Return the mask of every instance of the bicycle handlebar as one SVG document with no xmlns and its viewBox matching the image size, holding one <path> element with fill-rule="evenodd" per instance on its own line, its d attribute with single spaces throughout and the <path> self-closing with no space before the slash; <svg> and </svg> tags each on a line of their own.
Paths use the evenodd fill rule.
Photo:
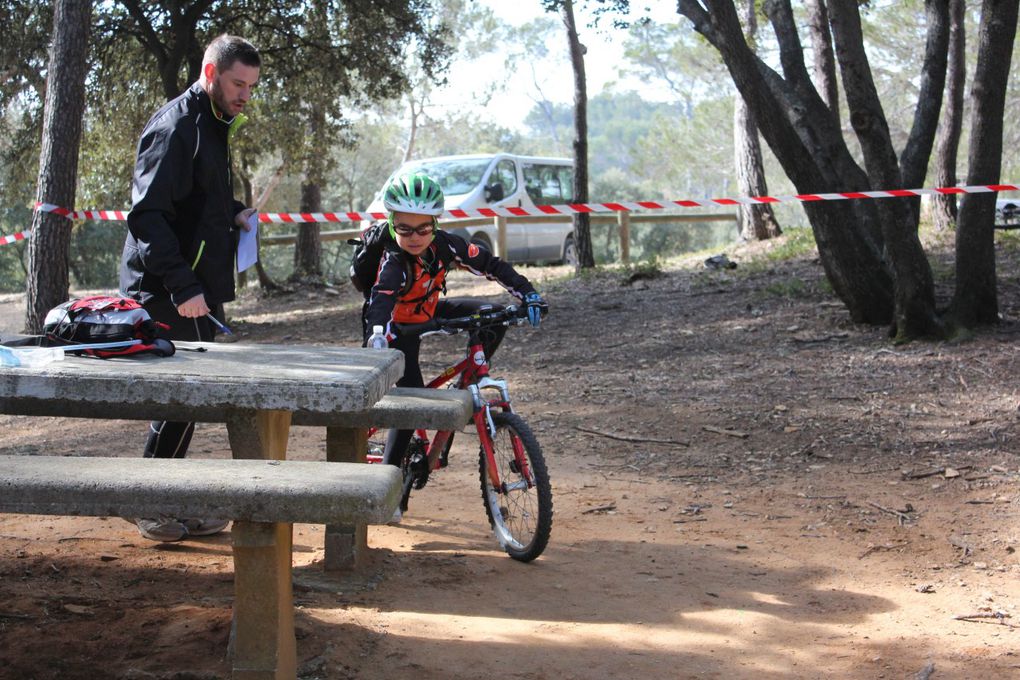
<svg viewBox="0 0 1020 680">
<path fill-rule="evenodd" d="M 527 306 L 508 305 L 500 309 L 483 309 L 469 316 L 450 318 L 443 318 L 437 317 L 421 324 L 393 324 L 397 331 L 401 334 L 416 334 L 423 335 L 434 332 L 453 334 L 466 330 L 475 330 L 497 326 L 508 326 L 519 325 L 527 322 Z"/>
</svg>

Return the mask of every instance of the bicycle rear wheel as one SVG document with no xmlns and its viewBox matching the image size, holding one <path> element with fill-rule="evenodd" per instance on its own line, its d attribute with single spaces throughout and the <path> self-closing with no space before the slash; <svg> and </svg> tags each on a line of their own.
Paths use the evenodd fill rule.
<svg viewBox="0 0 1020 680">
<path fill-rule="evenodd" d="M 534 560 L 544 551 L 550 537 L 553 515 L 552 492 L 547 469 L 541 449 L 532 431 L 518 415 L 511 413 L 492 413 L 496 431 L 492 444 L 501 488 L 495 488 L 490 481 L 487 458 L 483 446 L 480 452 L 480 479 L 482 496 L 489 522 L 499 543 L 513 559 L 526 562 Z M 527 476 L 515 456 L 515 447 L 523 453 L 527 469 Z"/>
</svg>

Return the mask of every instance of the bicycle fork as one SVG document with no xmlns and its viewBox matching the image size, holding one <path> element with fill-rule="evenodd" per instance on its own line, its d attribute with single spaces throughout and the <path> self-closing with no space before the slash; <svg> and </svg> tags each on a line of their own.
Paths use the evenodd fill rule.
<svg viewBox="0 0 1020 680">
<path fill-rule="evenodd" d="M 514 460 L 510 462 L 510 471 L 520 475 L 520 479 L 514 482 L 506 483 L 501 480 L 494 447 L 497 432 L 491 409 L 495 407 L 507 412 L 512 412 L 508 388 L 505 380 L 497 380 L 486 376 L 474 384 L 467 386 L 474 402 L 474 421 L 480 439 L 483 452 L 487 462 L 486 468 L 491 486 L 501 493 L 532 487 L 534 483 L 522 442 L 519 437 L 511 436 Z M 481 389 L 496 389 L 499 394 L 499 399 L 489 400 L 482 398 Z"/>
</svg>

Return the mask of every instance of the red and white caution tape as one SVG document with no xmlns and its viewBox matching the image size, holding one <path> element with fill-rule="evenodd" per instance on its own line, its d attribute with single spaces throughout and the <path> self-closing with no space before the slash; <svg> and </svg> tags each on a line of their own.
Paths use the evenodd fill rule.
<svg viewBox="0 0 1020 680">
<path fill-rule="evenodd" d="M 36 203 L 36 211 L 51 213 L 63 216 L 72 220 L 123 221 L 127 219 L 127 211 L 96 210 L 73 211 L 63 207 L 47 203 Z M 0 236 L 0 246 L 27 239 L 32 230 L 26 230 L 5 236 Z"/>
<path fill-rule="evenodd" d="M 966 185 L 951 187 L 867 191 L 707 199 L 699 200 L 645 201 L 631 202 L 541 205 L 533 209 L 517 207 L 483 208 L 466 210 L 456 209 L 445 212 L 441 218 L 452 219 L 475 217 L 513 217 L 541 215 L 564 215 L 626 211 L 659 210 L 676 208 L 707 207 L 846 200 L 969 194 L 1008 191 L 1020 191 L 1020 184 L 995 184 L 991 185 Z M 259 213 L 259 221 L 265 223 L 331 223 L 386 219 L 386 213 L 374 212 L 330 212 L 326 213 Z M 128 211 L 102 210 L 89 210 L 77 211 L 47 203 L 38 203 L 35 210 L 62 215 L 73 220 L 97 220 L 120 221 L 126 220 Z M 0 238 L 0 246 L 26 238 L 30 232 L 25 231 Z"/>
<path fill-rule="evenodd" d="M 770 204 L 789 202 L 805 202 L 881 198 L 908 197 L 943 194 L 990 193 L 1002 191 L 1020 190 L 1020 186 L 1012 184 L 997 184 L 948 187 L 939 188 L 830 193 L 728 198 L 718 198 L 699 200 L 649 201 L 610 203 L 542 205 L 532 209 L 517 207 L 485 208 L 465 210 L 458 209 L 448 210 L 441 218 L 493 217 L 500 216 L 508 217 L 540 215 L 568 215 L 584 213 L 600 213 L 624 211 L 659 210 L 677 208 Z M 339 222 L 378 219 L 386 219 L 386 213 L 348 213 L 260 213 L 260 221 L 276 223 Z"/>
<path fill-rule="evenodd" d="M 22 231 L 11 235 L 5 236 L 0 237 L 0 245 L 4 245 L 18 241 L 25 240 L 30 232 L 28 231 Z"/>
<path fill-rule="evenodd" d="M 57 214 L 73 220 L 119 221 L 125 221 L 127 218 L 128 211 L 108 210 L 89 210 L 73 211 L 67 208 L 47 203 L 36 203 L 36 210 L 40 212 L 45 212 Z"/>
</svg>

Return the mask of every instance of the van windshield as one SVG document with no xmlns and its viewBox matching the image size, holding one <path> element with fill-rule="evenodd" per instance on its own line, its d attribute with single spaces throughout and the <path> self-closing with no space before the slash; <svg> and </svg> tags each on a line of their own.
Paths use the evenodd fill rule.
<svg viewBox="0 0 1020 680">
<path fill-rule="evenodd" d="M 409 172 L 422 172 L 426 174 L 438 183 L 446 196 L 464 194 L 469 193 L 480 183 L 485 172 L 491 163 L 492 158 L 478 158 L 420 162 L 407 164 L 401 170 L 400 175 Z"/>
</svg>

